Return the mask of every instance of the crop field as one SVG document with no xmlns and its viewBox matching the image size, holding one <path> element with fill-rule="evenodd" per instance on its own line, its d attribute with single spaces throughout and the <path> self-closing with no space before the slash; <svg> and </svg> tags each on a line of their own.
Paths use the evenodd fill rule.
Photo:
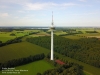
<svg viewBox="0 0 100 75">
<path fill-rule="evenodd" d="M 16 32 L 14 33 L 19 32 L 37 32 L 42 30 L 26 30 L 20 31 L 14 30 L 11 32 Z"/>
<path fill-rule="evenodd" d="M 2 47 L 0 47 L 0 62 L 8 61 L 8 60 L 20 58 L 30 56 L 28 55 L 32 55 L 41 53 L 45 53 L 46 54 L 50 52 L 50 50 L 44 48 L 30 43 L 26 42 L 21 42 L 23 43 L 18 43 L 9 45 Z M 84 70 L 94 75 L 100 75 L 100 69 L 89 65 L 84 63 L 71 58 L 65 56 L 55 52 L 55 55 L 56 53 L 59 57 L 59 58 L 64 60 L 65 59 L 71 62 L 74 62 L 84 66 Z"/>
<path fill-rule="evenodd" d="M 10 37 L 11 36 L 6 37 L 8 36 L 4 37 L 6 36 L 2 37 L 4 36 L 0 36 L 0 41 L 5 42 L 8 40 L 16 38 L 17 37 L 12 36 Z"/>
<path fill-rule="evenodd" d="M 100 35 L 100 33 L 89 33 L 91 34 L 88 33 L 86 34 L 78 34 L 76 35 L 85 36 L 96 36 Z"/>
<path fill-rule="evenodd" d="M 65 35 L 67 36 L 63 36 L 63 37 L 71 39 L 79 39 L 83 37 L 79 37 L 74 35 Z"/>
<path fill-rule="evenodd" d="M 29 37 L 39 37 L 41 35 L 33 34 L 31 35 L 27 36 Z"/>
<path fill-rule="evenodd" d="M 54 31 L 54 34 L 58 35 L 67 34 L 66 32 L 60 31 Z"/>
<path fill-rule="evenodd" d="M 19 31 L 15 31 L 15 30 L 10 33 L 14 33 L 17 37 L 26 35 L 30 35 L 28 34 L 32 32 L 37 32 L 41 30 L 29 30 Z"/>
<path fill-rule="evenodd" d="M 34 37 L 45 36 L 49 36 L 51 35 L 43 31 L 42 31 L 36 34 L 29 35 L 29 37 L 32 36 L 30 37 Z"/>
<path fill-rule="evenodd" d="M 37 61 L 24 65 L 16 67 L 15 66 L 15 70 L 28 70 L 26 71 L 22 71 L 24 72 L 20 71 L 20 74 L 19 74 L 18 73 L 14 75 L 35 75 L 38 73 L 42 73 L 47 70 L 55 68 L 54 67 L 54 66 L 48 62 L 44 60 L 41 60 Z M 0 75 L 6 75 L 1 73 L 3 72 L 0 71 Z M 8 73 L 7 75 L 9 75 Z"/>
<path fill-rule="evenodd" d="M 76 36 L 81 37 L 93 37 L 100 38 L 100 33 L 93 33 L 89 34 L 85 33 L 86 34 L 76 34 Z"/>
<path fill-rule="evenodd" d="M 82 29 L 76 29 L 76 31 L 83 31 L 81 32 L 86 33 L 86 31 L 98 31 L 96 32 L 100 33 L 100 30 L 92 28 L 86 28 Z"/>
<path fill-rule="evenodd" d="M 94 31 L 94 28 L 83 28 L 81 29 L 76 29 L 76 31 L 83 31 L 81 32 L 86 33 L 86 31 Z"/>
<path fill-rule="evenodd" d="M 8 40 L 13 39 L 17 36 L 10 36 L 10 32 L 0 32 L 0 41 L 5 42 Z"/>
<path fill-rule="evenodd" d="M 0 62 L 4 62 L 12 59 L 16 59 L 26 57 L 30 55 L 36 55 L 34 54 L 44 53 L 46 54 L 50 52 L 50 50 L 44 48 L 33 44 L 29 43 L 25 41 L 26 37 L 22 40 L 24 40 L 24 42 L 12 44 L 6 46 L 0 47 Z M 46 62 L 47 61 L 42 60 L 40 61 L 34 62 L 29 64 L 17 67 L 16 68 L 16 69 L 20 69 L 20 68 L 24 69 L 28 69 L 30 71 L 30 75 L 36 75 L 35 74 L 39 71 L 40 73 L 41 71 L 41 73 L 46 70 L 49 69 L 54 68 L 54 67 Z M 83 68 L 85 73 L 84 75 L 100 75 L 100 68 L 97 68 L 92 66 L 76 60 L 65 56 L 55 52 L 55 54 L 56 54 L 58 55 L 60 59 L 67 60 L 71 62 L 74 62 L 79 64 L 83 66 L 85 67 Z M 84 38 L 80 36 L 97 36 L 100 34 L 98 33 L 85 34 L 87 33 L 83 34 L 81 34 L 73 35 L 64 36 L 62 37 L 73 39 L 75 39 Z M 40 32 L 40 33 L 27 36 L 28 37 L 36 37 L 41 36 L 41 34 L 43 35 L 48 34 L 44 32 Z M 55 31 L 55 35 L 57 33 L 57 35 L 60 35 L 66 33 L 61 31 L 61 34 L 60 32 L 56 32 Z M 3 33 L 1 34 L 0 35 L 1 36 L 7 36 L 8 34 L 8 37 L 10 33 Z M 48 67 L 43 68 L 45 69 L 42 68 L 42 69 L 38 66 L 34 66 L 36 65 L 40 65 L 42 67 L 47 66 L 45 65 L 48 64 Z M 27 75 L 28 72 L 24 72 L 26 73 L 21 73 L 21 75 L 25 75 L 25 74 Z M 19 33 L 17 34 L 21 34 L 19 36 L 21 35 L 22 37 L 21 33 Z M 24 33 L 28 33 L 26 32 L 28 31 L 24 32 Z M 11 39 L 12 35 L 11 37 L 8 39 Z M 35 70 L 37 69 L 35 68 L 39 69 L 38 70 Z M 15 32 L 17 33 L 18 32 L 14 31 Z M 38 71 L 36 73 L 35 71 L 36 71 Z M 76 35 L 81 35 L 79 36 Z M 45 64 L 43 65 L 40 64 Z M 33 73 L 33 72 L 35 73 L 33 74 Z"/>
<path fill-rule="evenodd" d="M 74 62 L 79 64 L 83 66 L 83 70 L 85 70 L 84 73 L 85 71 L 86 75 L 90 73 L 90 75 L 100 75 L 100 68 L 97 68 L 93 66 L 87 64 L 74 59 L 61 55 L 57 53 L 60 58 L 60 59 L 67 60 L 71 62 Z M 88 73 L 87 74 L 87 72 L 88 72 Z"/>
<path fill-rule="evenodd" d="M 0 47 L 0 62 L 4 62 L 12 59 L 16 59 L 26 57 L 30 55 L 33 55 L 41 53 L 47 53 L 50 51 L 46 49 L 33 44 L 26 42 L 20 42 L 22 43 L 11 44 L 6 46 Z"/>
<path fill-rule="evenodd" d="M 32 32 L 37 32 L 41 30 L 30 30 L 18 31 L 14 30 L 11 32 L 0 32 L 0 41 L 5 42 L 8 40 L 13 39 L 17 37 L 18 37 L 22 36 L 27 35 Z M 9 35 L 11 34 L 14 33 L 16 35 L 14 36 Z"/>
<path fill-rule="evenodd" d="M 42 34 L 47 35 L 49 34 L 43 31 L 41 31 L 38 33 L 36 34 Z"/>
<path fill-rule="evenodd" d="M 83 71 L 83 75 L 94 75 L 86 71 Z"/>
<path fill-rule="evenodd" d="M 100 33 L 87 33 L 84 31 L 91 31 L 92 30 L 93 32 L 93 29 L 88 30 L 86 29 L 82 30 L 75 30 L 78 31 L 82 31 L 83 33 L 84 34 L 80 34 L 68 35 L 63 36 L 63 37 L 71 39 L 78 39 L 86 37 L 93 37 L 100 38 Z M 68 33 L 61 31 L 55 31 L 54 34 L 59 35 L 68 34 Z"/>
</svg>

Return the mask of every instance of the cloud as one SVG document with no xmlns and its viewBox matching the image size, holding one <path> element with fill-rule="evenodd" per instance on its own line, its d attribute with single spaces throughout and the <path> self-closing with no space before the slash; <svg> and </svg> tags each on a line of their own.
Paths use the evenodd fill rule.
<svg viewBox="0 0 100 75">
<path fill-rule="evenodd" d="M 27 10 L 42 10 L 55 7 L 60 8 L 58 7 L 62 8 L 60 7 L 66 7 L 78 5 L 74 3 L 64 3 L 60 4 L 54 3 L 49 2 L 51 3 L 48 2 L 46 3 L 26 3 L 23 7 Z"/>
<path fill-rule="evenodd" d="M 58 6 L 58 4 L 54 3 L 27 3 L 24 5 L 25 9 L 30 10 L 41 10 L 51 7 Z"/>
<path fill-rule="evenodd" d="M 0 4 L 3 4 L 2 8 L 10 6 L 11 7 L 13 7 L 9 5 L 12 4 L 14 4 L 18 6 L 19 4 L 21 9 L 22 8 L 23 11 L 23 9 L 26 10 L 43 10 L 51 8 L 55 8 L 53 7 L 58 8 L 60 7 L 61 8 L 65 7 L 74 6 L 77 4 L 73 3 L 61 3 L 49 2 L 51 1 L 47 2 L 49 1 L 45 2 L 40 2 L 36 1 L 38 2 L 34 1 L 32 3 L 32 0 L 0 0 Z M 21 13 L 25 13 L 22 11 L 18 11 Z"/>
<path fill-rule="evenodd" d="M 21 3 L 25 3 L 31 0 L 0 0 L 0 3 L 18 3 L 16 4 Z"/>
<path fill-rule="evenodd" d="M 21 5 L 29 2 L 31 0 L 0 0 L 0 8 L 12 8 L 13 6 L 12 7 L 13 3 L 15 5 Z"/>
<path fill-rule="evenodd" d="M 9 8 L 5 5 L 0 5 L 0 8 Z"/>
<path fill-rule="evenodd" d="M 19 17 L 17 16 L 13 17 L 16 19 L 19 19 Z"/>
<path fill-rule="evenodd" d="M 61 4 L 61 6 L 67 7 L 70 6 L 74 6 L 78 4 L 72 3 L 63 3 L 65 4 Z"/>
<path fill-rule="evenodd" d="M 8 17 L 10 15 L 7 13 L 0 13 L 0 17 Z"/>
<path fill-rule="evenodd" d="M 21 10 L 17 11 L 20 13 L 27 13 L 25 11 Z"/>
</svg>

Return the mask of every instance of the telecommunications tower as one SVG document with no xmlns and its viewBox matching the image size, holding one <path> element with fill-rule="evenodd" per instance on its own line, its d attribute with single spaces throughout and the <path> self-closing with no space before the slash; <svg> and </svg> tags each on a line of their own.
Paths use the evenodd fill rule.
<svg viewBox="0 0 100 75">
<path fill-rule="evenodd" d="M 54 60 L 53 53 L 53 32 L 55 29 L 53 19 L 53 11 L 52 13 L 52 24 L 50 28 L 51 32 L 51 56 L 50 60 Z"/>
</svg>

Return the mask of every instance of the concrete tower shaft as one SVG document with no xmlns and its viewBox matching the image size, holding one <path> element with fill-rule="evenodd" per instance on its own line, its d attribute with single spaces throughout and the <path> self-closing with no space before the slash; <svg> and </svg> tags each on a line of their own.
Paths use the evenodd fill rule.
<svg viewBox="0 0 100 75">
<path fill-rule="evenodd" d="M 52 55 L 54 55 L 53 51 L 54 53 L 53 48 L 53 32 L 55 28 L 54 26 L 53 19 L 53 11 L 52 13 L 52 26 L 50 27 L 51 33 L 51 56 L 50 60 L 54 60 L 54 56 Z"/>
</svg>

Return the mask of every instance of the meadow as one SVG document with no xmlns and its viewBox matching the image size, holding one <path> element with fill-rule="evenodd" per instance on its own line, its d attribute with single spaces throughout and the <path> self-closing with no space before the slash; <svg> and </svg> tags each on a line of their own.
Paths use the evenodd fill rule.
<svg viewBox="0 0 100 75">
<path fill-rule="evenodd" d="M 9 32 L 0 32 L 0 41 L 5 42 L 8 40 L 16 38 L 16 36 L 10 36 L 11 33 Z"/>
<path fill-rule="evenodd" d="M 83 37 L 79 37 L 74 35 L 67 35 L 63 36 L 63 37 L 71 39 L 79 39 Z"/>
<path fill-rule="evenodd" d="M 40 34 L 44 35 L 46 34 L 47 36 L 47 33 L 45 32 L 40 32 L 40 33 L 27 36 L 24 38 L 23 39 L 24 41 L 20 43 L 11 44 L 6 46 L 0 47 L 0 62 L 4 62 L 9 60 L 21 58 L 26 57 L 30 55 L 34 55 L 40 53 L 44 53 L 46 54 L 50 52 L 50 50 L 44 48 L 30 43 L 25 41 L 26 38 L 29 37 L 37 37 L 42 35 Z M 43 60 L 35 62 L 25 65 L 21 65 L 23 66 L 16 67 L 16 69 L 20 69 L 20 68 L 24 69 L 28 69 L 30 71 L 29 73 L 35 75 L 38 71 L 42 73 L 44 71 L 48 69 L 54 68 L 54 66 L 53 66 L 47 62 Z M 84 72 L 85 74 L 83 75 L 100 75 L 100 69 L 84 63 L 71 58 L 65 56 L 58 53 L 54 53 L 58 55 L 60 59 L 67 60 L 71 62 L 74 62 L 79 64 L 83 66 L 84 66 Z M 10 37 L 9 34 L 11 33 L 2 33 L 1 35 L 0 33 L 0 38 L 4 36 L 5 37 L 5 39 L 3 37 L 2 40 L 4 39 L 4 42 L 6 40 L 8 40 L 5 36 L 8 36 L 9 38 L 10 39 L 15 37 L 13 36 Z M 64 37 L 72 39 L 76 39 L 83 38 L 78 36 L 72 35 L 67 35 L 69 36 L 64 36 Z M 28 32 L 32 32 L 31 30 L 27 31 L 29 30 L 25 30 L 25 31 L 22 32 L 24 33 L 18 33 L 18 36 L 23 36 L 24 34 Z M 58 35 L 60 34 L 64 34 L 66 33 L 61 31 L 60 32 L 56 32 L 54 33 Z M 25 74 L 27 75 L 28 73 L 29 72 L 24 72 L 26 73 L 22 73 L 21 75 L 25 75 Z M 87 35 L 88 34 L 78 34 L 83 36 L 84 35 L 88 36 L 89 34 Z M 37 65 L 41 65 L 41 67 L 43 67 L 45 66 L 44 70 L 43 68 L 40 68 L 40 66 L 35 66 Z M 90 34 L 91 35 L 95 36 L 96 35 L 96 36 L 100 34 Z M 38 32 L 38 30 L 33 31 L 35 30 L 32 31 L 34 32 Z M 20 31 L 15 32 L 17 31 L 12 31 L 17 34 L 17 32 L 18 32 Z"/>
<path fill-rule="evenodd" d="M 54 34 L 57 35 L 67 34 L 68 33 L 61 31 L 63 30 L 58 30 L 60 31 L 54 31 Z"/>
<path fill-rule="evenodd" d="M 50 51 L 46 49 L 33 44 L 26 42 L 20 42 L 22 43 L 11 44 L 6 46 L 0 47 L 0 62 L 4 62 L 9 60 L 21 58 L 26 57 L 30 55 L 36 55 L 34 54 L 45 53 L 46 54 Z"/>
<path fill-rule="evenodd" d="M 30 35 L 28 34 L 32 32 L 37 32 L 41 30 L 30 30 L 18 31 L 14 30 L 10 32 L 0 32 L 0 41 L 5 42 L 11 39 L 15 39 L 14 38 L 26 35 Z M 13 34 L 11 33 L 15 34 L 15 36 L 11 36 L 10 34 Z"/>
<path fill-rule="evenodd" d="M 72 62 L 78 63 L 78 64 L 83 66 L 83 69 L 86 75 L 88 74 L 91 75 L 100 75 L 100 68 L 97 68 L 93 66 L 87 64 L 74 59 L 64 56 L 58 54 L 60 58 L 61 56 L 61 59 L 66 60 Z"/>
<path fill-rule="evenodd" d="M 95 37 L 96 38 L 100 38 L 100 30 L 95 30 L 99 33 L 86 33 L 86 31 L 94 31 L 94 29 L 92 28 L 86 28 L 82 29 L 76 29 L 75 33 L 76 31 L 76 34 L 67 35 L 68 33 L 67 32 L 62 30 L 58 30 L 54 31 L 54 34 L 60 36 L 58 35 L 63 35 L 63 37 L 71 39 L 78 39 L 86 37 L 87 38 Z M 83 32 L 78 34 L 77 35 L 78 32 Z"/>
<path fill-rule="evenodd" d="M 49 36 L 51 35 L 43 31 L 39 31 L 39 33 L 30 35 L 27 37 L 34 37 L 45 36 Z"/>
<path fill-rule="evenodd" d="M 0 62 L 4 62 L 12 59 L 16 59 L 29 56 L 30 55 L 32 55 L 40 53 L 45 53 L 46 54 L 50 52 L 50 50 L 44 48 L 30 43 L 26 42 L 21 42 L 23 43 L 19 43 L 13 44 L 3 47 L 0 48 Z M 57 54 L 60 58 L 61 59 L 65 60 L 63 59 L 65 59 L 71 62 L 74 62 L 79 64 L 83 66 L 84 66 L 84 70 L 94 75 L 99 75 L 100 73 L 100 69 L 89 65 L 84 63 L 71 58 L 65 56 L 58 53 L 54 53 Z"/>
<path fill-rule="evenodd" d="M 100 38 L 100 33 L 93 33 L 89 34 L 85 33 L 84 34 L 80 34 L 70 35 L 64 35 L 63 37 L 71 39 L 75 39 L 86 38 L 90 38 L 95 37 L 96 38 Z"/>
<path fill-rule="evenodd" d="M 100 38 L 100 30 L 99 29 L 89 28 L 85 28 L 83 29 L 76 29 L 76 31 L 80 31 L 84 34 L 76 34 L 77 36 L 84 37 L 93 37 Z M 96 31 L 98 33 L 88 33 L 85 31 L 91 31 L 89 32 L 93 31 Z"/>
<path fill-rule="evenodd" d="M 15 67 L 14 72 L 17 72 L 15 70 L 28 70 L 26 71 L 19 71 L 14 75 L 36 75 L 38 73 L 42 73 L 47 70 L 55 68 L 53 65 L 48 62 L 44 60 L 41 60 L 34 62 L 24 65 L 16 67 Z M 0 71 L 0 75 L 6 75 L 1 73 L 3 72 Z M 20 72 L 20 74 L 17 73 Z M 8 73 L 7 75 L 9 75 Z M 12 73 L 12 75 L 13 75 L 13 74 Z"/>
</svg>

